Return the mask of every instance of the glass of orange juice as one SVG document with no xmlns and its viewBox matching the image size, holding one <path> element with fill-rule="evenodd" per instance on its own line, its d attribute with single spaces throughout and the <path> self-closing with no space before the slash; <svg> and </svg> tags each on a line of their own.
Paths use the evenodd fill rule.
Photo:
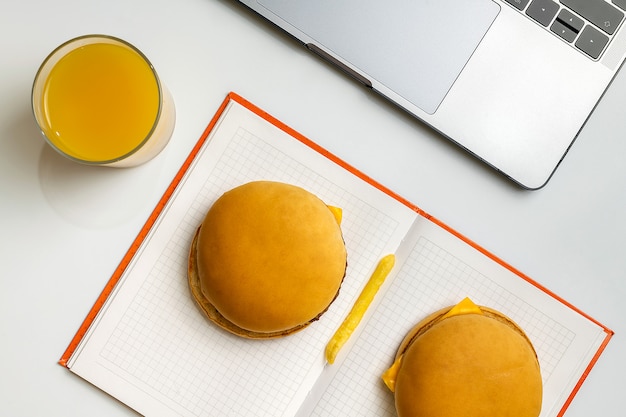
<svg viewBox="0 0 626 417">
<path fill-rule="evenodd" d="M 35 118 L 47 142 L 56 150 L 73 160 L 86 164 L 117 167 L 130 167 L 144 163 L 156 156 L 167 144 L 172 134 L 175 122 L 175 111 L 172 97 L 160 80 L 153 66 L 143 53 L 126 41 L 108 35 L 86 35 L 68 41 L 58 47 L 44 60 L 36 75 L 32 92 L 32 105 Z"/>
</svg>

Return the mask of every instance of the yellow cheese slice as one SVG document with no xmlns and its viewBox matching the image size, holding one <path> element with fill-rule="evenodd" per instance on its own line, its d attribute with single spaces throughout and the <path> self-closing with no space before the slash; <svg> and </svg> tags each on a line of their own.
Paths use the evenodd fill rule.
<svg viewBox="0 0 626 417">
<path fill-rule="evenodd" d="M 391 392 L 395 392 L 395 385 L 398 372 L 401 362 L 403 355 L 400 355 L 394 362 L 391 367 L 384 372 L 382 376 L 383 381 L 388 388 Z"/>
<path fill-rule="evenodd" d="M 342 219 L 342 209 L 338 207 L 332 206 L 327 206 L 333 214 L 338 224 L 341 225 Z"/>
<path fill-rule="evenodd" d="M 469 314 L 483 314 L 479 307 L 473 302 L 470 298 L 466 297 L 451 309 L 443 316 L 439 320 L 458 315 Z"/>
</svg>

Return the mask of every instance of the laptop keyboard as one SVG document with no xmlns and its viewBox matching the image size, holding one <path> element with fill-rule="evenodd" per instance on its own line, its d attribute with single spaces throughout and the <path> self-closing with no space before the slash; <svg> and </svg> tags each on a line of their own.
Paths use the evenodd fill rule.
<svg viewBox="0 0 626 417">
<path fill-rule="evenodd" d="M 508 3 L 547 29 L 591 58 L 598 59 L 612 38 L 624 19 L 626 7 L 626 0 L 611 0 L 611 2 L 604 0 L 562 0 L 558 2 L 553 0 L 504 0 Z"/>
</svg>

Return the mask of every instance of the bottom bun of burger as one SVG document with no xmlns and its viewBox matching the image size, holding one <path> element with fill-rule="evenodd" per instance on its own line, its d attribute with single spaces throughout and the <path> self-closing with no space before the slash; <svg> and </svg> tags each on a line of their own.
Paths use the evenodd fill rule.
<svg viewBox="0 0 626 417">
<path fill-rule="evenodd" d="M 277 338 L 301 330 L 320 317 L 328 308 L 337 295 L 345 274 L 347 255 L 339 222 L 338 209 L 331 209 L 315 195 L 299 187 L 279 182 L 255 181 L 237 187 L 223 194 L 210 208 L 193 239 L 190 252 L 188 274 L 189 284 L 193 297 L 209 319 L 230 333 L 249 338 Z"/>
<path fill-rule="evenodd" d="M 456 306 L 447 308 L 432 314 L 413 328 L 401 344 L 394 364 L 383 376 L 385 383 L 394 392 L 396 409 L 400 417 L 536 417 L 540 414 L 542 401 L 542 381 L 536 353 L 529 339 L 517 324 L 500 312 L 486 307 L 478 307 L 468 298 Z"/>
</svg>

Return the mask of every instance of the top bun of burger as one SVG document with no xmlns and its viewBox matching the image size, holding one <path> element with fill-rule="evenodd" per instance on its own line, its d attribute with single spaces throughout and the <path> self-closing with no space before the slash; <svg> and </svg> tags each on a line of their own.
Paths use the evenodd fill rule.
<svg viewBox="0 0 626 417">
<path fill-rule="evenodd" d="M 501 313 L 489 308 L 477 306 L 467 298 L 455 306 L 446 308 L 431 315 L 419 323 L 407 334 L 398 351 L 394 365 L 383 376 L 383 380 L 394 393 L 396 407 L 399 417 L 536 417 L 540 414 L 542 399 L 542 381 L 537 357 L 531 342 L 518 325 Z"/>
<path fill-rule="evenodd" d="M 221 327 L 237 335 L 250 338 L 272 338 L 290 334 L 305 327 L 324 313 L 337 295 L 345 274 L 347 254 L 340 226 L 339 209 L 330 208 L 315 195 L 299 187 L 279 182 L 257 181 L 239 186 L 223 194 L 211 207 L 193 239 L 189 261 L 189 284 L 194 298 L 209 318 Z"/>
</svg>

